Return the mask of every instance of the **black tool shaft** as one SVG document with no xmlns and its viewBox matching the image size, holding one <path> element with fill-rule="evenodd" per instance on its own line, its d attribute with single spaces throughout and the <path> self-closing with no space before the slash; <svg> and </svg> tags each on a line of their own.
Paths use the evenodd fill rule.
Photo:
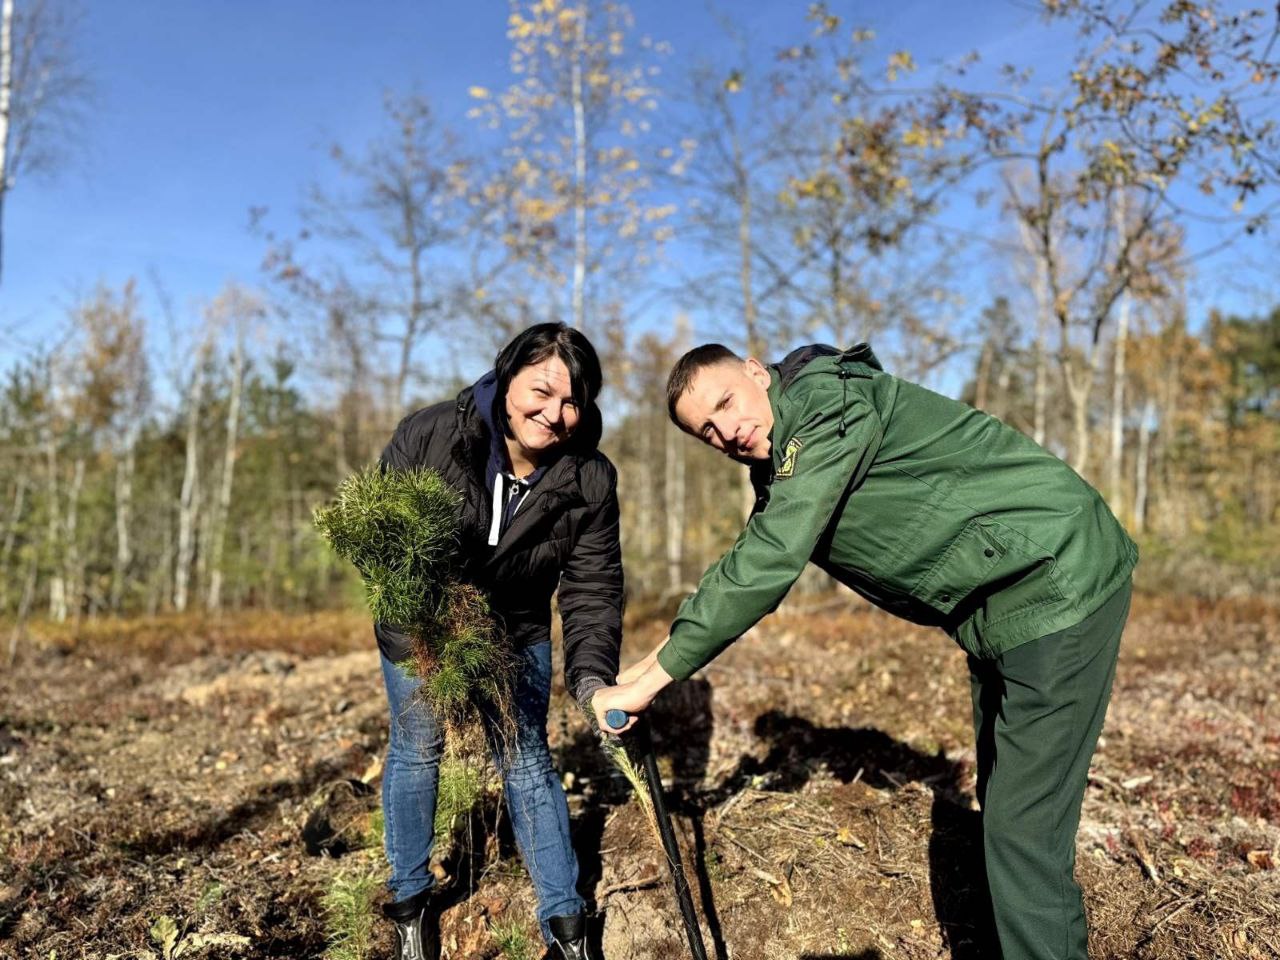
<svg viewBox="0 0 1280 960">
<path fill-rule="evenodd" d="M 646 719 L 642 719 L 636 729 L 643 757 L 646 778 L 655 816 L 667 858 L 690 948 L 694 960 L 708 960 L 684 870 L 681 855 L 668 810 L 662 792 L 661 779 Z"/>
</svg>

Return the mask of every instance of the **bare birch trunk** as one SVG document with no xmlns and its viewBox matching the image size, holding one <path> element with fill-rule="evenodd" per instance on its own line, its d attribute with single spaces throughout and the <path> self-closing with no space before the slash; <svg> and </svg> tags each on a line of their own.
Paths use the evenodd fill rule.
<svg viewBox="0 0 1280 960">
<path fill-rule="evenodd" d="M 1078 365 L 1071 355 L 1068 326 L 1063 320 L 1060 324 L 1060 364 L 1064 382 L 1072 407 L 1073 437 L 1071 467 L 1083 476 L 1089 461 L 1089 426 L 1088 421 L 1089 403 L 1097 374 L 1099 355 L 1096 340 L 1091 343 L 1084 363 Z"/>
<path fill-rule="evenodd" d="M 154 565 L 147 578 L 148 590 L 145 608 L 148 616 L 155 616 L 162 606 L 171 606 L 174 581 L 172 574 L 172 565 L 175 554 L 174 539 L 174 526 L 166 515 L 161 526 L 162 541 L 159 562 Z"/>
<path fill-rule="evenodd" d="M 1047 268 L 1042 257 L 1037 255 L 1034 235 L 1025 222 L 1019 219 L 1019 230 L 1024 249 L 1031 261 L 1034 271 L 1033 291 L 1036 309 L 1036 335 L 1034 349 L 1034 366 L 1032 438 L 1038 444 L 1045 445 L 1047 437 L 1046 420 L 1048 385 L 1047 338 L 1051 314 L 1048 291 Z"/>
<path fill-rule="evenodd" d="M 213 498 L 203 484 L 198 482 L 195 497 L 194 514 L 196 519 L 193 541 L 195 547 L 193 555 L 193 565 L 187 602 L 188 607 L 195 607 L 207 595 L 209 560 L 209 545 L 212 541 L 212 534 L 214 518 Z M 213 486 L 212 479 L 207 486 Z M 212 475 L 212 465 L 208 466 Z"/>
<path fill-rule="evenodd" d="M 27 478 L 25 473 L 19 473 L 17 477 L 14 499 L 6 529 L 4 541 L 0 548 L 0 576 L 7 578 L 8 572 L 8 563 L 12 553 L 17 531 L 25 505 L 25 497 L 27 485 Z"/>
<path fill-rule="evenodd" d="M 1168 535 L 1180 535 L 1183 518 L 1180 511 L 1173 508 L 1174 492 L 1178 485 L 1174 476 L 1174 457 L 1172 453 L 1177 441 L 1178 419 L 1177 399 L 1182 389 L 1180 357 L 1184 347 L 1179 327 L 1182 322 L 1176 308 L 1161 330 L 1162 348 L 1166 364 L 1156 381 L 1152 398 L 1155 402 L 1148 475 L 1147 527 L 1152 531 Z"/>
<path fill-rule="evenodd" d="M 1138 447 L 1135 467 L 1134 530 L 1139 533 L 1144 532 L 1147 508 L 1151 429 L 1155 415 L 1154 402 L 1148 398 L 1139 425 Z"/>
<path fill-rule="evenodd" d="M 741 147 L 736 132 L 732 142 L 735 149 L 735 160 L 739 167 L 739 205 L 737 215 L 737 241 L 739 245 L 739 280 L 742 290 L 742 313 L 746 322 L 746 352 L 761 362 L 768 363 L 768 357 L 757 356 L 764 352 L 764 340 L 760 335 L 759 324 L 755 314 L 755 297 L 751 289 L 751 196 L 746 181 L 746 174 L 741 168 Z M 747 521 L 755 504 L 755 490 L 751 484 L 751 471 L 743 471 L 741 477 L 739 492 L 739 505 L 742 515 L 742 523 Z"/>
<path fill-rule="evenodd" d="M 997 379 L 996 390 L 989 413 L 997 418 L 1004 419 L 1009 409 L 1008 397 L 1011 380 L 1011 372 L 1010 367 L 1007 363 L 1002 365 L 1000 373 Z"/>
<path fill-rule="evenodd" d="M 576 20 L 577 30 L 572 71 L 572 92 L 574 127 L 574 249 L 572 299 L 573 326 L 585 332 L 585 263 L 587 254 L 586 217 L 586 142 L 585 107 L 582 72 L 582 61 L 585 38 L 587 8 L 584 3 L 578 7 Z"/>
<path fill-rule="evenodd" d="M 735 171 L 738 193 L 738 204 L 739 278 L 746 332 L 746 346 L 748 355 L 765 362 L 765 357 L 761 356 L 765 348 L 759 329 L 756 304 L 754 299 L 752 261 L 752 217 L 753 213 L 749 183 L 740 139 L 735 126 L 733 133 L 733 144 Z"/>
<path fill-rule="evenodd" d="M 177 612 L 184 612 L 188 604 L 188 594 L 195 549 L 196 508 L 198 503 L 199 477 L 198 449 L 200 409 L 203 400 L 205 359 L 209 346 L 207 340 L 197 356 L 188 397 L 187 428 L 184 474 L 180 497 L 177 553 L 175 567 L 173 607 Z"/>
<path fill-rule="evenodd" d="M 233 360 L 232 380 L 226 426 L 226 439 L 221 484 L 216 508 L 211 550 L 211 570 L 207 603 L 208 609 L 215 611 L 220 608 L 222 585 L 222 564 L 237 452 L 239 417 L 243 377 L 243 336 L 237 336 Z"/>
<path fill-rule="evenodd" d="M 14 0 L 1 0 L 0 5 L 0 276 L 2 276 L 3 258 L 3 212 L 10 179 L 8 155 L 13 79 L 12 31 L 14 16 Z"/>
<path fill-rule="evenodd" d="M 1113 353 L 1110 452 L 1108 464 L 1108 497 L 1112 511 L 1121 518 L 1124 511 L 1122 474 L 1126 364 L 1126 349 L 1131 310 L 1131 296 L 1127 289 L 1120 296 L 1115 340 Z M 1118 195 L 1115 212 L 1118 233 L 1122 234 L 1125 225 L 1126 209 L 1125 195 L 1122 189 Z"/>
<path fill-rule="evenodd" d="M 1124 513 L 1124 495 L 1122 473 L 1124 429 L 1126 362 L 1126 348 L 1131 306 L 1131 299 L 1127 291 L 1122 297 L 1119 306 L 1116 337 L 1113 355 L 1110 439 L 1110 450 L 1108 468 L 1108 489 L 1111 509 L 1119 517 Z"/>
<path fill-rule="evenodd" d="M 423 271 L 422 246 L 415 232 L 414 211 L 407 203 L 403 212 L 404 229 L 409 248 L 409 271 L 411 290 L 409 312 L 400 346 L 399 363 L 395 381 L 392 388 L 393 394 L 388 405 L 391 425 L 398 422 L 406 405 L 405 392 L 412 361 L 413 348 L 427 325 L 427 306 L 425 299 L 426 282 Z M 390 428 L 386 422 L 381 427 Z"/>
<path fill-rule="evenodd" d="M 4 539 L 0 547 L 0 612 L 8 609 L 10 575 L 9 564 L 15 542 L 17 529 L 24 508 L 27 479 L 25 473 L 19 472 L 16 480 L 13 506 L 6 526 Z"/>
<path fill-rule="evenodd" d="M 1042 446 L 1046 445 L 1047 435 L 1046 423 L 1047 417 L 1048 372 L 1047 353 L 1047 316 L 1045 310 L 1041 309 L 1037 318 L 1037 337 L 1035 347 L 1035 366 L 1033 396 L 1033 441 Z"/>
<path fill-rule="evenodd" d="M 85 459 L 78 456 L 74 463 L 72 482 L 67 498 L 67 517 L 65 522 L 64 579 L 67 586 L 68 600 L 74 604 L 76 621 L 80 619 L 84 589 L 84 566 L 78 544 L 78 511 L 80 494 L 82 489 L 85 471 Z"/>
<path fill-rule="evenodd" d="M 993 359 L 993 346 L 988 336 L 984 341 L 979 361 L 975 384 L 974 401 L 973 405 L 977 410 L 988 411 L 988 386 Z"/>
<path fill-rule="evenodd" d="M 732 112 L 722 100 L 721 108 L 725 121 L 731 132 L 738 206 L 739 278 L 745 328 L 747 354 L 767 364 L 768 358 L 764 356 L 766 345 L 759 329 L 758 311 L 753 288 L 753 209 L 749 178 L 740 137 Z M 740 512 L 744 522 L 749 518 L 754 507 L 755 495 L 748 472 L 741 473 L 739 493 Z"/>
<path fill-rule="evenodd" d="M 63 576 L 61 549 L 61 518 L 58 492 L 57 471 L 57 451 L 52 425 L 46 427 L 45 443 L 47 472 L 48 522 L 46 546 L 51 572 L 49 595 L 49 615 L 54 622 L 64 622 L 67 614 L 65 582 Z"/>
<path fill-rule="evenodd" d="M 1180 485 L 1175 483 L 1173 474 L 1175 460 L 1174 451 L 1178 442 L 1179 402 L 1182 395 L 1182 359 L 1185 340 L 1185 315 L 1179 314 L 1175 320 L 1178 349 L 1171 354 L 1171 368 L 1164 384 L 1165 395 L 1164 410 L 1161 416 L 1161 456 L 1164 476 L 1163 491 L 1167 507 L 1172 499 L 1171 492 Z M 1184 537 L 1188 532 L 1187 512 L 1175 507 L 1164 511 L 1172 521 L 1169 530 L 1177 537 Z"/>
<path fill-rule="evenodd" d="M 667 590 L 672 595 L 679 593 L 682 587 L 683 545 L 685 522 L 685 465 L 683 439 L 676 429 L 667 429 L 665 433 L 666 442 L 665 510 L 667 519 L 666 542 Z"/>
<path fill-rule="evenodd" d="M 655 568 L 657 517 L 655 479 L 653 466 L 654 452 L 652 417 L 646 417 L 642 420 L 640 437 L 638 481 L 640 487 L 637 499 L 639 507 L 639 543 L 641 558 L 641 579 L 647 591 L 654 588 L 656 577 L 650 578 Z"/>
<path fill-rule="evenodd" d="M 117 547 L 113 570 L 110 600 L 110 606 L 113 611 L 119 611 L 123 597 L 125 582 L 132 559 L 131 529 L 133 481 L 136 465 L 137 426 L 129 430 L 123 455 L 117 463 L 115 492 L 116 496 L 116 525 Z"/>
<path fill-rule="evenodd" d="M 1077 380 L 1074 373 L 1066 379 L 1069 397 L 1072 405 L 1073 439 L 1071 466 L 1075 471 L 1083 476 L 1089 460 L 1088 408 L 1092 385 L 1090 381 L 1083 377 Z"/>
<path fill-rule="evenodd" d="M 37 579 L 38 567 L 36 558 L 33 554 L 28 566 L 27 574 L 14 625 L 10 634 L 8 654 L 8 666 L 11 668 L 16 659 L 18 643 L 23 633 L 25 622 L 30 612 L 31 605 L 34 598 Z"/>
</svg>

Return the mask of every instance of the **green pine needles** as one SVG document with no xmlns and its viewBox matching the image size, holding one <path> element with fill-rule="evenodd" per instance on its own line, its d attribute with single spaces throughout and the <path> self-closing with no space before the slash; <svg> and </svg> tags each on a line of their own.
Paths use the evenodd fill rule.
<svg viewBox="0 0 1280 960">
<path fill-rule="evenodd" d="M 407 627 L 432 621 L 451 577 L 456 557 L 457 535 L 461 498 L 436 472 L 429 470 L 384 470 L 375 464 L 347 478 L 338 486 L 336 502 L 315 512 L 316 526 L 338 555 L 354 564 L 364 580 L 369 608 L 375 620 Z"/>
<path fill-rule="evenodd" d="M 369 611 L 376 621 L 394 625 L 411 637 L 414 655 L 400 666 L 423 680 L 421 694 L 440 723 L 455 729 L 466 724 L 478 708 L 495 714 L 504 730 L 513 729 L 511 698 L 515 659 L 492 616 L 484 593 L 457 578 L 460 565 L 458 546 L 461 498 L 437 472 L 427 469 L 397 470 L 375 464 L 341 482 L 335 502 L 314 512 L 315 526 L 339 556 L 353 563 L 363 579 Z"/>
</svg>

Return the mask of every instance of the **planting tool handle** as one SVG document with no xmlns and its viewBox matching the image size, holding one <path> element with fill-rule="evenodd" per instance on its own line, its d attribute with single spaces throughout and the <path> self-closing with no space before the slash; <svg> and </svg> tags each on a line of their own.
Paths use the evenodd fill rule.
<svg viewBox="0 0 1280 960">
<path fill-rule="evenodd" d="M 618 709 L 611 709 L 606 712 L 605 718 L 606 724 L 611 730 L 620 730 L 625 727 L 629 719 L 628 715 L 625 711 Z"/>
<path fill-rule="evenodd" d="M 637 737 L 637 749 L 642 753 L 645 776 L 656 821 L 677 896 L 678 904 L 693 960 L 708 960 L 683 866 L 681 854 L 670 815 L 663 795 L 660 771 L 652 743 L 650 726 L 647 717 L 642 717 L 635 729 Z"/>
</svg>

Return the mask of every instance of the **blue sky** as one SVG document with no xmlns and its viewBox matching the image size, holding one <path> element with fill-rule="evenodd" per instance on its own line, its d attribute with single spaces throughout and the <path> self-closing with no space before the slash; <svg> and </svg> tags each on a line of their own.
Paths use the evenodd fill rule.
<svg viewBox="0 0 1280 960">
<path fill-rule="evenodd" d="M 465 5 L 434 0 L 356 3 L 323 0 L 94 0 L 86 4 L 80 44 L 97 92 L 79 142 L 56 179 L 19 181 L 5 208 L 5 262 L 0 294 L 0 358 L 27 350 L 64 317 L 68 305 L 100 280 L 115 287 L 134 275 L 154 313 L 153 275 L 166 287 L 179 315 L 191 315 L 229 280 L 259 284 L 263 242 L 247 230 L 249 207 L 269 206 L 273 224 L 286 229 L 304 186 L 332 174 L 323 148 L 334 141 L 358 148 L 379 132 L 382 92 L 416 89 L 430 96 L 445 121 L 463 126 L 469 85 L 503 86 L 507 81 L 506 2 L 490 0 Z M 885 49 L 909 47 L 923 66 L 978 48 L 990 64 L 1015 56 L 1022 63 L 1061 54 L 1048 45 L 1031 5 L 1000 0 L 960 4 L 907 0 L 893 4 L 830 4 L 850 22 L 873 26 Z M 702 0 L 635 0 L 637 29 L 674 45 L 668 72 L 707 50 L 716 29 Z M 739 0 L 722 5 L 759 38 L 796 34 L 808 3 Z M 1261 309 L 1275 288 L 1251 273 L 1233 293 L 1216 265 L 1200 282 L 1249 309 Z M 1232 274 L 1241 260 L 1259 262 L 1265 246 L 1239 252 Z"/>
</svg>

